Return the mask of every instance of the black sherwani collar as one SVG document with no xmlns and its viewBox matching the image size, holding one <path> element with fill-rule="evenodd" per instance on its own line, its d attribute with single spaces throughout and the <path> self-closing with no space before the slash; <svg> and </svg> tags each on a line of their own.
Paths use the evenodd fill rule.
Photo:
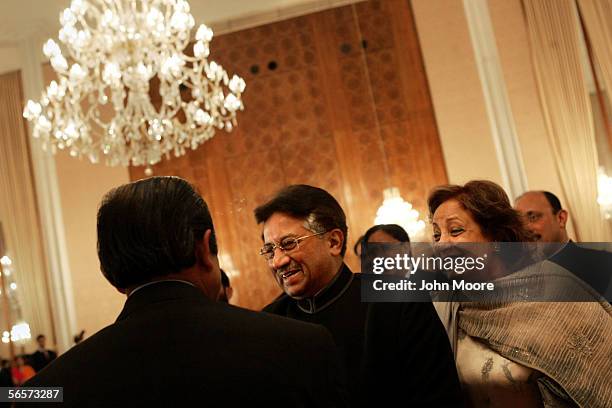
<svg viewBox="0 0 612 408">
<path fill-rule="evenodd" d="M 345 263 L 343 264 L 339 271 L 329 283 L 325 287 L 312 297 L 301 299 L 296 301 L 298 307 L 304 312 L 310 314 L 314 314 L 323 310 L 332 304 L 343 295 L 350 285 L 354 278 L 354 275 Z"/>
</svg>

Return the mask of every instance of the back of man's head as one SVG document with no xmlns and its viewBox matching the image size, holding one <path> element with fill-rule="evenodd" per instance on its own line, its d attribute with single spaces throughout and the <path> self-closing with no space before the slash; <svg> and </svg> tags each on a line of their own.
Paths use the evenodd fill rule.
<svg viewBox="0 0 612 408">
<path fill-rule="evenodd" d="M 548 191 L 541 191 L 541 192 L 544 196 L 550 205 L 552 210 L 552 213 L 555 215 L 559 213 L 562 209 L 561 203 L 558 197 L 554 194 Z"/>
<path fill-rule="evenodd" d="M 321 233 L 335 229 L 340 229 L 344 236 L 344 241 L 342 246 L 341 255 L 344 256 L 347 244 L 347 227 L 345 214 L 341 207 L 335 198 L 325 190 L 308 185 L 300 184 L 298 185 L 290 185 L 278 191 L 274 197 L 266 203 L 260 206 L 255 209 L 255 215 L 257 223 L 265 223 L 274 213 L 283 213 L 299 219 L 303 219 L 308 224 L 308 229 L 316 233 Z"/>
<path fill-rule="evenodd" d="M 217 249 L 212 219 L 206 204 L 202 198 L 188 182 L 177 177 L 153 177 L 123 185 L 110 191 L 103 199 L 99 209 L 97 218 L 98 252 L 102 272 L 112 285 L 119 289 L 127 289 L 167 275 L 178 273 L 196 263 L 195 247 L 202 239 L 206 230 L 211 229 L 210 250 L 213 254 L 217 254 Z"/>
</svg>

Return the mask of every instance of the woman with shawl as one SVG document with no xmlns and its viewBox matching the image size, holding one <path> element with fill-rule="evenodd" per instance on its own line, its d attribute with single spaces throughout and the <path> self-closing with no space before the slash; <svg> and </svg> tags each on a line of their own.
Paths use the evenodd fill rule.
<svg viewBox="0 0 612 408">
<path fill-rule="evenodd" d="M 580 302 L 542 301 L 520 301 L 515 297 L 503 297 L 490 301 L 470 301 L 469 296 L 455 293 L 443 302 L 436 302 L 436 309 L 449 334 L 467 406 L 479 407 L 612 407 L 612 307 L 587 285 L 566 270 L 548 261 L 534 262 L 527 251 L 523 256 L 508 257 L 501 253 L 497 260 L 508 272 L 492 277 L 500 293 L 526 293 L 527 300 L 534 287 L 542 287 L 553 293 L 537 299 L 572 299 L 589 300 Z M 431 192 L 428 203 L 433 230 L 434 247 L 450 247 L 463 243 L 525 243 L 531 240 L 519 214 L 511 206 L 507 196 L 501 187 L 489 181 L 471 181 L 463 186 L 455 185 L 440 186 Z"/>
</svg>

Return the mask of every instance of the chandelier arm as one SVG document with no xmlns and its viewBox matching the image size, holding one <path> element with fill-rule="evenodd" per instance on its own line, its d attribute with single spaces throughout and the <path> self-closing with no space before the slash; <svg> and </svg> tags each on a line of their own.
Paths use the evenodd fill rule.
<svg viewBox="0 0 612 408">
<path fill-rule="evenodd" d="M 197 57 L 193 56 L 193 57 L 186 54 L 184 54 L 184 57 L 185 61 L 190 62 L 201 62 L 205 59 Z M 221 65 L 217 65 L 221 68 L 223 67 Z"/>
<path fill-rule="evenodd" d="M 84 29 L 88 30 L 96 34 L 99 34 L 98 30 L 93 29 L 88 23 L 86 17 L 85 19 L 86 14 L 82 14 L 84 15 L 78 15 L 77 18 L 78 21 Z M 93 7 L 92 7 L 87 11 L 91 12 L 90 9 L 96 10 L 92 12 L 96 15 L 96 17 L 102 16 L 100 12 L 97 8 Z"/>
<path fill-rule="evenodd" d="M 179 105 L 170 112 L 167 112 L 167 114 L 163 116 L 169 117 L 173 119 L 175 119 L 175 117 L 178 112 L 182 107 L 182 106 L 179 102 Z"/>
<path fill-rule="evenodd" d="M 164 4 L 165 8 L 165 16 L 164 16 L 166 21 L 170 21 L 171 16 L 170 13 L 170 7 L 166 4 Z"/>
<path fill-rule="evenodd" d="M 92 114 L 93 115 L 91 118 L 99 127 L 103 129 L 107 127 L 110 122 L 107 123 L 101 120 L 99 116 L 100 116 L 100 113 L 98 109 L 96 108 Z"/>
<path fill-rule="evenodd" d="M 117 10 L 117 14 L 123 14 L 123 9 L 122 5 L 123 1 L 121 0 L 118 1 L 110 3 L 113 4 L 115 7 L 116 12 Z"/>
<path fill-rule="evenodd" d="M 101 11 L 93 1 L 92 3 L 90 3 L 85 13 L 83 13 L 82 18 L 85 19 L 85 15 L 88 13 L 90 13 L 94 14 L 94 17 L 99 19 L 102 15 L 102 13 Z"/>
<path fill-rule="evenodd" d="M 192 90 L 195 89 L 199 88 L 190 81 L 186 80 L 181 84 L 188 88 Z M 192 78 L 186 78 L 190 80 Z"/>
<path fill-rule="evenodd" d="M 149 3 L 147 2 L 143 2 L 141 3 L 142 5 L 143 11 L 145 14 L 150 10 L 149 5 Z"/>
</svg>

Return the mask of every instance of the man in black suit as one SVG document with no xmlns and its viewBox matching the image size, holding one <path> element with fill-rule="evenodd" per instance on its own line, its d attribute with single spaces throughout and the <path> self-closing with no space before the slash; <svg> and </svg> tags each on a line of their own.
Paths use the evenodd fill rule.
<svg viewBox="0 0 612 408">
<path fill-rule="evenodd" d="M 12 377 L 11 370 L 10 361 L 5 359 L 0 358 L 0 387 L 13 387 L 14 385 Z"/>
<path fill-rule="evenodd" d="M 183 406 L 187 404 L 213 406 L 344 406 L 345 400 L 341 370 L 331 335 L 322 327 L 246 310 L 215 301 L 220 289 L 220 274 L 213 223 L 206 204 L 189 183 L 177 177 L 153 177 L 117 187 L 106 195 L 98 211 L 98 253 L 103 274 L 115 288 L 128 296 L 123 310 L 115 322 L 66 352 L 28 382 L 27 386 L 62 386 L 65 406 Z"/>
<path fill-rule="evenodd" d="M 46 349 L 46 338 L 42 333 L 35 338 L 38 344 L 38 350 L 30 356 L 31 365 L 36 372 L 40 371 L 52 361 L 57 358 L 57 354 L 52 350 Z"/>
<path fill-rule="evenodd" d="M 578 246 L 569 238 L 566 228 L 569 215 L 568 211 L 562 208 L 560 201 L 553 193 L 546 191 L 529 191 L 516 198 L 515 208 L 524 216 L 528 230 L 533 234 L 536 241 L 544 243 L 545 253 L 549 261 L 556 263 L 574 274 L 588 284 L 599 293 L 605 296 L 606 292 L 610 290 L 612 275 L 612 253 Z"/>
<path fill-rule="evenodd" d="M 336 200 L 326 190 L 306 185 L 291 185 L 278 192 L 272 199 L 255 210 L 256 221 L 263 225 L 261 254 L 273 277 L 285 293 L 263 310 L 271 313 L 303 321 L 321 324 L 328 328 L 334 337 L 348 374 L 350 400 L 354 405 L 383 406 L 398 402 L 407 406 L 430 407 L 461 406 L 461 394 L 453 357 L 448 338 L 431 302 L 415 303 L 362 303 L 361 298 L 361 274 L 353 274 L 343 261 L 346 249 L 347 226 L 344 212 Z"/>
</svg>

